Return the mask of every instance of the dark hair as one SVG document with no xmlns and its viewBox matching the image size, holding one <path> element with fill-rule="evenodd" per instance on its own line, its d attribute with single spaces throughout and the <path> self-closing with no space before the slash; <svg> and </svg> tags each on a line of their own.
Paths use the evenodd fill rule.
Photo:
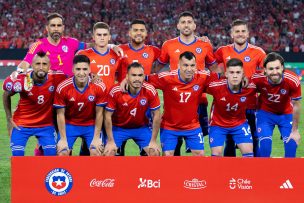
<svg viewBox="0 0 304 203">
<path fill-rule="evenodd" d="M 146 27 L 147 27 L 145 21 L 141 19 L 136 19 L 132 21 L 130 25 L 130 29 L 132 26 L 132 25 L 137 24 L 141 24 L 145 26 Z"/>
<path fill-rule="evenodd" d="M 181 19 L 179 18 L 186 17 L 192 17 L 194 20 L 194 15 L 189 11 L 185 11 L 181 13 L 180 14 L 178 18 L 179 21 Z"/>
<path fill-rule="evenodd" d="M 227 68 L 233 66 L 239 66 L 243 68 L 243 63 L 240 59 L 234 58 L 230 59 L 226 64 L 226 66 Z"/>
<path fill-rule="evenodd" d="M 93 28 L 93 32 L 97 31 L 95 30 L 98 29 L 107 29 L 110 33 L 110 28 L 108 24 L 103 22 L 98 22 L 94 24 Z"/>
<path fill-rule="evenodd" d="M 264 60 L 263 66 L 266 67 L 266 66 L 269 62 L 273 62 L 274 61 L 279 60 L 282 66 L 283 65 L 284 67 L 284 58 L 279 54 L 274 52 L 270 52 L 272 53 L 267 54 L 265 59 Z"/>
<path fill-rule="evenodd" d="M 246 21 L 239 19 L 237 19 L 233 21 L 231 25 L 231 29 L 232 28 L 235 26 L 244 25 L 248 28 L 248 23 Z"/>
<path fill-rule="evenodd" d="M 61 18 L 61 19 L 63 23 L 64 19 L 63 16 L 58 13 L 51 13 L 47 16 L 47 20 L 49 24 L 49 21 L 55 18 Z"/>
<path fill-rule="evenodd" d="M 83 62 L 89 64 L 90 66 L 90 60 L 87 56 L 83 55 L 76 55 L 73 60 L 73 65 L 75 65 L 75 64 Z"/>
<path fill-rule="evenodd" d="M 133 68 L 142 68 L 144 71 L 144 68 L 141 64 L 137 62 L 132 62 L 134 63 L 129 64 L 127 70 L 128 73 L 130 69 Z"/>
<path fill-rule="evenodd" d="M 36 53 L 36 55 L 42 58 L 43 57 L 47 56 L 46 53 L 47 52 L 41 51 L 40 51 Z"/>
<path fill-rule="evenodd" d="M 188 51 L 185 51 L 187 52 L 182 52 L 184 53 L 180 54 L 179 59 L 180 61 L 183 57 L 189 60 L 192 60 L 193 58 L 196 59 L 196 57 L 192 52 Z"/>
</svg>

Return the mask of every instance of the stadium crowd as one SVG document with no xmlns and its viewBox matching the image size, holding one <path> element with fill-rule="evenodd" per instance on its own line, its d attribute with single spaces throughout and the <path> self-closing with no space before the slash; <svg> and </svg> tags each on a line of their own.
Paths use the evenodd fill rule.
<svg viewBox="0 0 304 203">
<path fill-rule="evenodd" d="M 128 42 L 127 29 L 133 18 L 142 18 L 147 22 L 150 32 L 148 44 L 151 44 L 160 47 L 165 40 L 175 37 L 177 33 L 175 26 L 177 17 L 180 12 L 186 10 L 192 11 L 196 18 L 198 27 L 196 31 L 198 35 L 205 35 L 209 37 L 215 48 L 230 43 L 229 29 L 231 21 L 238 18 L 248 21 L 251 28 L 251 34 L 250 43 L 260 46 L 266 51 L 304 52 L 304 42 L 303 38 L 304 24 L 302 20 L 303 16 L 304 3 L 300 0 L 280 0 L 272 1 L 262 0 L 254 1 L 244 0 L 238 1 L 234 0 L 230 1 L 208 0 L 209 1 L 191 0 L 186 2 L 182 0 L 172 1 L 158 0 L 160 1 L 132 0 L 76 0 L 62 1 L 54 0 L 45 2 L 36 0 L 29 1 L 25 0 L 18 1 L 8 0 L 0 0 L 0 48 L 28 48 L 36 39 L 46 36 L 45 25 L 45 17 L 47 13 L 60 11 L 66 19 L 66 34 L 87 42 L 91 41 L 92 36 L 91 28 L 94 23 L 100 21 L 106 22 L 111 26 L 112 32 L 112 42 L 119 44 Z"/>
</svg>

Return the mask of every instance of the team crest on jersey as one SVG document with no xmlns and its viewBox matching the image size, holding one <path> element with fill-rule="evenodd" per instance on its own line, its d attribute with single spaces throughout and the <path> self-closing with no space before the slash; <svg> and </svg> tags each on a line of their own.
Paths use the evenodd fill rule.
<svg viewBox="0 0 304 203">
<path fill-rule="evenodd" d="M 55 86 L 50 86 L 49 89 L 50 92 L 53 92 L 55 88 L 53 87 Z"/>
<path fill-rule="evenodd" d="M 281 94 L 285 95 L 287 91 L 284 89 L 282 89 L 280 90 Z"/>
<path fill-rule="evenodd" d="M 245 56 L 244 59 L 245 62 L 250 62 L 251 58 L 249 56 Z"/>
<path fill-rule="evenodd" d="M 95 97 L 93 95 L 89 95 L 91 96 L 88 96 L 88 100 L 92 102 L 93 100 L 94 102 Z"/>
<path fill-rule="evenodd" d="M 62 51 L 66 53 L 68 52 L 68 47 L 65 45 L 62 46 Z"/>
<path fill-rule="evenodd" d="M 246 101 L 246 97 L 241 97 L 240 100 L 241 102 L 245 102 Z"/>
<path fill-rule="evenodd" d="M 116 62 L 115 59 L 110 59 L 110 62 L 113 66 Z"/>
<path fill-rule="evenodd" d="M 141 98 L 140 103 L 142 106 L 146 105 L 147 101 L 146 99 L 142 99 Z"/>
<path fill-rule="evenodd" d="M 211 144 L 213 142 L 213 138 L 211 138 L 209 140 Z"/>
<path fill-rule="evenodd" d="M 6 89 L 7 91 L 11 91 L 13 86 L 12 83 L 13 82 L 7 82 L 6 85 Z"/>
<path fill-rule="evenodd" d="M 62 196 L 67 194 L 71 189 L 73 185 L 73 179 L 71 175 L 67 170 L 60 168 L 55 168 L 48 173 L 45 179 L 45 185 L 48 191 L 53 195 L 58 196 Z"/>
<path fill-rule="evenodd" d="M 149 57 L 148 53 L 144 52 L 142 55 L 143 58 L 147 59 Z"/>
<path fill-rule="evenodd" d="M 198 54 L 202 53 L 202 49 L 199 47 L 197 48 L 196 49 L 196 53 L 198 53 Z"/>
<path fill-rule="evenodd" d="M 199 89 L 199 85 L 194 85 L 193 88 L 194 91 L 198 91 Z"/>
<path fill-rule="evenodd" d="M 16 82 L 13 86 L 14 91 L 16 92 L 20 92 L 22 90 L 22 86 L 20 82 Z"/>
</svg>

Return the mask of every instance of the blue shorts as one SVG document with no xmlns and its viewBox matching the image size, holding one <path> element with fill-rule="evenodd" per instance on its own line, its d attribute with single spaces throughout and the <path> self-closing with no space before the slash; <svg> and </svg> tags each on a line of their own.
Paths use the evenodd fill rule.
<svg viewBox="0 0 304 203">
<path fill-rule="evenodd" d="M 258 110 L 256 115 L 257 121 L 257 134 L 259 138 L 260 139 L 264 137 L 272 137 L 273 133 L 273 128 L 274 130 L 275 125 L 277 125 L 281 135 L 283 139 L 283 141 L 286 141 L 290 135 L 292 128 L 292 114 L 283 114 L 279 115 L 268 112 L 262 110 Z"/>
<path fill-rule="evenodd" d="M 220 146 L 224 146 L 224 143 L 226 140 L 227 135 L 231 135 L 233 137 L 232 138 L 236 144 L 248 143 L 252 143 L 252 136 L 250 130 L 250 128 L 247 122 L 244 123 L 238 126 L 230 128 L 226 128 L 217 126 L 210 126 L 209 131 L 209 140 L 210 146 L 211 148 Z"/>
<path fill-rule="evenodd" d="M 118 127 L 113 125 L 112 130 L 115 143 L 118 148 L 121 147 L 121 146 L 123 142 L 128 140 L 129 139 L 133 139 L 136 144 L 141 148 L 147 147 L 149 144 L 151 139 L 152 133 L 151 129 L 147 126 L 145 126 L 138 128 L 130 128 L 132 129 Z"/>
<path fill-rule="evenodd" d="M 162 150 L 165 151 L 170 151 L 175 150 L 176 144 L 177 146 L 178 137 L 182 137 L 185 139 L 186 145 L 189 149 L 194 150 L 204 150 L 204 141 L 202 132 L 201 128 L 196 128 L 198 129 L 179 131 L 165 129 L 161 129 L 160 132 L 160 138 L 162 146 Z"/>
<path fill-rule="evenodd" d="M 13 128 L 10 145 L 12 152 L 17 151 L 22 151 L 24 152 L 25 147 L 28 140 L 31 136 L 36 136 L 40 145 L 41 145 L 43 149 L 56 149 L 56 143 L 57 135 L 54 127 L 52 126 L 48 126 L 46 127 L 40 127 L 34 128 L 24 127 L 20 127 L 19 126 L 20 130 L 18 130 L 15 128 Z M 56 151 L 55 150 L 55 154 L 47 154 L 50 155 L 56 155 Z"/>
<path fill-rule="evenodd" d="M 88 149 L 89 148 L 94 136 L 94 131 L 95 127 L 94 125 L 86 126 L 78 126 L 70 124 L 66 124 L 66 133 L 68 145 L 69 149 L 73 149 L 73 146 L 77 138 L 80 137 L 84 139 L 87 144 Z M 59 136 L 60 138 L 60 133 Z"/>
</svg>

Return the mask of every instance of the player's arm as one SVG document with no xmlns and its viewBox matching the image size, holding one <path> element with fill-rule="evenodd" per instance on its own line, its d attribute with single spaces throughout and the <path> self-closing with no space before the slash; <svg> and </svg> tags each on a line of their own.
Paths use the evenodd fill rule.
<svg viewBox="0 0 304 203">
<path fill-rule="evenodd" d="M 93 155 L 98 156 L 102 155 L 103 151 L 102 140 L 101 142 L 100 135 L 102 127 L 103 119 L 103 112 L 104 108 L 101 106 L 96 106 L 96 116 L 95 123 L 94 136 L 92 142 L 90 146 L 90 154 Z"/>
<path fill-rule="evenodd" d="M 152 137 L 151 138 L 148 148 L 148 155 L 151 156 L 159 156 L 160 154 L 160 148 L 158 144 L 157 143 L 157 138 L 159 131 L 160 127 L 161 119 L 160 109 L 158 108 L 157 110 L 151 111 L 153 119 Z"/>
<path fill-rule="evenodd" d="M 153 63 L 153 64 L 152 68 L 151 73 L 157 73 L 164 68 L 166 64 L 164 64 L 160 62 L 157 60 Z"/>
<path fill-rule="evenodd" d="M 293 112 L 292 116 L 293 116 L 292 124 L 292 128 L 291 133 L 287 141 L 287 142 L 291 139 L 293 139 L 297 144 L 298 145 L 301 138 L 301 137 L 298 130 L 298 126 L 300 118 L 301 102 L 301 100 L 292 100 L 293 108 Z"/>
<path fill-rule="evenodd" d="M 12 130 L 14 128 L 15 128 L 19 130 L 21 129 L 14 123 L 12 116 L 11 105 L 11 95 L 12 97 L 15 93 L 8 91 L 4 91 L 3 96 L 3 104 L 6 115 L 7 124 L 7 128 L 9 136 L 11 136 Z"/>
<path fill-rule="evenodd" d="M 124 53 L 122 48 L 119 47 L 119 45 L 112 44 L 108 44 L 108 48 L 112 49 L 119 57 L 124 57 Z"/>
<path fill-rule="evenodd" d="M 111 111 L 107 111 L 106 109 L 105 114 L 105 120 L 104 125 L 105 123 L 105 128 L 107 136 L 107 143 L 104 150 L 104 155 L 107 156 L 114 156 L 116 152 L 117 148 L 115 143 L 114 140 L 112 129 L 112 116 L 113 112 Z"/>
<path fill-rule="evenodd" d="M 57 116 L 57 122 L 58 128 L 60 135 L 60 139 L 58 143 L 57 144 L 57 154 L 60 155 L 69 155 L 69 151 L 68 146 L 66 133 L 65 116 L 65 108 L 58 108 L 57 110 L 56 108 Z"/>
<path fill-rule="evenodd" d="M 26 72 L 26 71 L 30 66 L 30 64 L 26 61 L 22 60 L 24 61 L 21 61 L 17 67 L 17 72 Z"/>
</svg>

